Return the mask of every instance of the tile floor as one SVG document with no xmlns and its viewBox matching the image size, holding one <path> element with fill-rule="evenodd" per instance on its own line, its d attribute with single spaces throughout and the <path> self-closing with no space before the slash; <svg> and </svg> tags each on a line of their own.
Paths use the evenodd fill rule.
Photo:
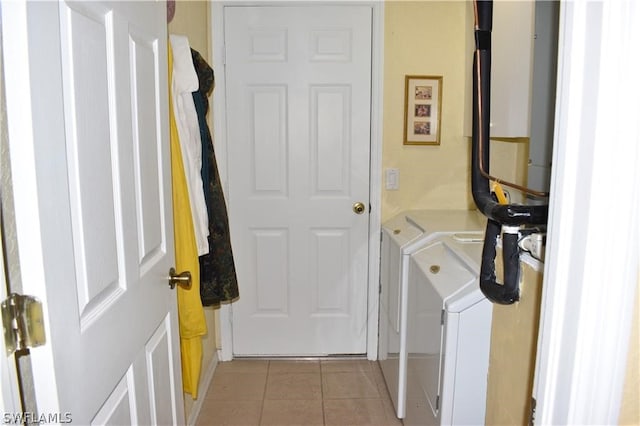
<svg viewBox="0 0 640 426">
<path fill-rule="evenodd" d="M 377 362 L 358 359 L 354 360 L 306 360 L 302 361 L 282 360 L 236 360 L 218 364 L 212 383 L 205 396 L 200 414 L 197 421 L 197 425 L 236 425 L 245 426 L 270 425 L 277 426 L 300 425 L 308 426 L 319 425 L 390 425 L 403 425 L 394 415 L 393 407 L 381 372 Z"/>
</svg>

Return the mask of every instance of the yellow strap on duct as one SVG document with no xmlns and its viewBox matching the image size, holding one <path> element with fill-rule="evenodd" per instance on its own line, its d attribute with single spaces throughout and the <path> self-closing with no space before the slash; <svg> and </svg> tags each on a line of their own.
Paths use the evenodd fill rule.
<svg viewBox="0 0 640 426">
<path fill-rule="evenodd" d="M 496 195 L 499 203 L 504 205 L 508 204 L 508 201 L 501 186 L 498 182 L 493 182 L 493 191 Z"/>
<path fill-rule="evenodd" d="M 168 49 L 169 77 L 169 108 L 173 209 L 174 238 L 175 246 L 175 267 L 178 272 L 191 271 L 191 287 L 187 289 L 177 286 L 178 308 L 178 315 L 182 364 L 183 389 L 195 399 L 197 398 L 202 358 L 202 336 L 207 333 L 205 318 L 200 296 L 200 279 L 199 262 L 190 206 L 189 196 L 182 157 L 179 138 L 173 111 L 170 88 L 172 77 L 173 58 L 170 43 Z"/>
</svg>

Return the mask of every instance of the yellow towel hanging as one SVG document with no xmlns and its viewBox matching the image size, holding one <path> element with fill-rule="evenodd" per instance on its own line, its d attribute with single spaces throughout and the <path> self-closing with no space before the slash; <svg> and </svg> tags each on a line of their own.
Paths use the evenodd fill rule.
<svg viewBox="0 0 640 426">
<path fill-rule="evenodd" d="M 169 87 L 170 141 L 171 151 L 171 157 L 175 259 L 176 268 L 177 272 L 186 271 L 191 271 L 191 286 L 188 290 L 181 287 L 177 287 L 178 307 L 178 313 L 182 366 L 183 388 L 185 392 L 191 394 L 193 399 L 197 399 L 202 357 L 202 337 L 207 331 L 203 308 L 200 298 L 200 283 L 199 262 L 190 206 L 189 197 L 179 139 L 173 111 L 170 86 Z M 172 52 L 169 44 L 168 49 L 169 85 L 171 85 L 173 62 Z"/>
</svg>

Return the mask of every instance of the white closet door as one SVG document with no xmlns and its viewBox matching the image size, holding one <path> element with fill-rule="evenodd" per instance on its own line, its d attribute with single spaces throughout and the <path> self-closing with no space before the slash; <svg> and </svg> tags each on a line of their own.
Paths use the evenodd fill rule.
<svg viewBox="0 0 640 426">
<path fill-rule="evenodd" d="M 240 287 L 240 300 L 233 304 L 233 351 L 235 355 L 312 355 L 366 353 L 370 126 L 372 10 L 370 6 L 287 6 L 283 7 L 225 7 L 225 30 L 230 202 L 230 221 Z M 363 203 L 364 211 L 360 214 L 354 213 L 354 203 Z"/>
</svg>

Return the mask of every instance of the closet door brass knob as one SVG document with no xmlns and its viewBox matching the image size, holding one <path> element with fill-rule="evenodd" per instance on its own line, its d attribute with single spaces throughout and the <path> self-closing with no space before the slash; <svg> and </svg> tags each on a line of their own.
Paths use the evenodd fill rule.
<svg viewBox="0 0 640 426">
<path fill-rule="evenodd" d="M 176 285 L 178 285 L 188 290 L 191 286 L 191 275 L 190 271 L 185 271 L 177 275 L 175 268 L 171 267 L 169 273 L 169 288 L 174 289 Z"/>
<path fill-rule="evenodd" d="M 363 214 L 365 210 L 365 205 L 361 202 L 357 202 L 353 204 L 353 211 L 357 214 Z"/>
</svg>

